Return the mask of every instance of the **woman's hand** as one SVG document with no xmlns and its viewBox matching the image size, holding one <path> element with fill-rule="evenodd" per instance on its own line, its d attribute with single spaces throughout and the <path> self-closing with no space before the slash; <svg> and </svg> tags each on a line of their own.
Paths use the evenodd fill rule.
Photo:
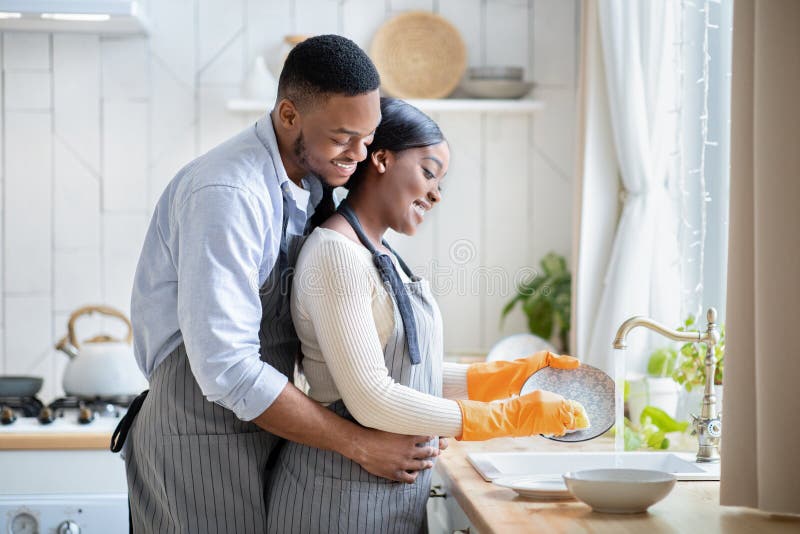
<svg viewBox="0 0 800 534">
<path fill-rule="evenodd" d="M 486 402 L 494 400 L 505 399 L 520 393 L 521 388 L 530 375 L 547 366 L 562 369 L 574 369 L 580 367 L 580 362 L 577 358 L 567 355 L 560 355 L 547 351 L 539 351 L 525 358 L 520 358 L 513 361 L 500 361 L 476 363 L 469 366 L 467 370 L 467 387 L 469 399 Z"/>
<path fill-rule="evenodd" d="M 535 390 L 533 392 L 497 403 L 490 403 L 468 400 L 458 400 L 462 413 L 462 435 L 456 439 L 471 441 L 479 441 L 499 437 L 522 437 L 541 434 L 560 436 L 568 432 L 588 427 L 590 423 L 583 407 L 579 402 L 566 399 L 560 395 L 545 390 Z"/>
<path fill-rule="evenodd" d="M 387 479 L 410 484 L 414 482 L 421 471 L 433 467 L 432 458 L 438 456 L 440 449 L 426 444 L 434 438 L 430 436 L 407 436 L 361 427 L 353 437 L 350 452 L 346 456 L 356 462 L 371 474 Z"/>
<path fill-rule="evenodd" d="M 448 438 L 444 437 L 439 437 L 439 448 L 440 452 L 445 450 L 447 449 L 449 445 Z"/>
</svg>

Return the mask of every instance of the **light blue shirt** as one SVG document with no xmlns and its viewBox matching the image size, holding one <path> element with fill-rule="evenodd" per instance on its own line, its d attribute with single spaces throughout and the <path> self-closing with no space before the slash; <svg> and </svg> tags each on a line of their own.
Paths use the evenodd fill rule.
<svg viewBox="0 0 800 534">
<path fill-rule="evenodd" d="M 271 119 L 269 113 L 254 125 L 186 165 L 170 182 L 158 202 L 146 235 L 134 280 L 131 305 L 136 360 L 148 379 L 156 368 L 183 341 L 192 371 L 205 397 L 231 410 L 242 420 L 252 420 L 270 406 L 286 385 L 287 377 L 259 358 L 259 328 L 263 311 L 259 291 L 276 263 L 281 245 L 285 195 L 287 233 L 302 235 L 306 222 L 323 195 L 319 179 L 310 176 L 303 179 L 301 188 L 289 179 L 282 164 Z"/>
</svg>

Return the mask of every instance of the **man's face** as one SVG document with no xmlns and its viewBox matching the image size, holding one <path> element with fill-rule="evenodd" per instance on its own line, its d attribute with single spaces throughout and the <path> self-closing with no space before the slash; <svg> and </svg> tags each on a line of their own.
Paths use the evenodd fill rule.
<svg viewBox="0 0 800 534">
<path fill-rule="evenodd" d="M 324 102 L 320 102 L 307 112 L 301 115 L 300 130 L 293 147 L 293 157 L 297 165 L 320 178 L 330 186 L 337 187 L 345 184 L 356 169 L 356 164 L 366 158 L 368 145 L 372 142 L 375 130 L 381 120 L 379 92 L 375 91 L 355 96 L 330 95 Z"/>
</svg>

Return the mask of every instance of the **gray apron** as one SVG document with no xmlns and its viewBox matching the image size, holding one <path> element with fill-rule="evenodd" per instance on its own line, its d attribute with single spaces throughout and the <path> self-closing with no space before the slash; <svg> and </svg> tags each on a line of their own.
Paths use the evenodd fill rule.
<svg viewBox="0 0 800 534">
<path fill-rule="evenodd" d="M 266 531 L 265 495 L 268 458 L 281 439 L 263 430 L 253 423 L 239 420 L 232 411 L 205 399 L 191 371 L 185 347 L 182 343 L 155 370 L 150 378 L 150 390 L 140 397 L 138 418 L 135 409 L 127 422 L 129 435 L 125 455 L 132 531 L 136 533 L 262 533 Z M 291 318 L 289 295 L 292 268 L 305 238 L 286 234 L 287 221 L 286 204 L 284 200 L 284 221 L 279 258 L 261 289 L 262 319 L 259 335 L 261 359 L 283 373 L 292 381 L 294 368 L 300 345 Z M 112 445 L 120 449 L 126 438 L 122 435 L 120 443 Z"/>
<path fill-rule="evenodd" d="M 268 484 L 267 511 L 269 532 L 278 534 L 301 533 L 419 533 L 423 527 L 431 479 L 431 470 L 422 471 L 413 484 L 396 483 L 370 474 L 359 465 L 337 453 L 286 441 L 279 454 Z M 413 275 L 397 256 L 400 263 L 412 281 L 398 286 L 396 281 L 385 280 L 384 284 L 394 303 L 394 328 L 384 348 L 385 362 L 391 376 L 396 382 L 427 394 L 441 396 L 443 340 L 441 315 L 432 295 L 427 281 Z M 410 341 L 418 346 L 419 363 L 413 364 L 405 325 L 412 321 L 415 326 L 415 339 Z M 354 214 L 350 211 L 349 221 L 364 244 L 375 255 L 379 254 L 365 236 Z M 355 421 L 340 399 L 328 407 L 339 416 Z M 338 212 L 346 215 L 349 209 L 344 201 Z M 427 444 L 438 447 L 438 438 Z M 401 297 L 407 305 L 397 306 Z M 404 316 L 407 308 L 411 316 Z"/>
</svg>

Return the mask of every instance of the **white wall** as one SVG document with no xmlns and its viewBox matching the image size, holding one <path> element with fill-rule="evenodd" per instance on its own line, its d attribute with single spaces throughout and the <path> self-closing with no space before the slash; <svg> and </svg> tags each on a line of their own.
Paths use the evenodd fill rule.
<svg viewBox="0 0 800 534">
<path fill-rule="evenodd" d="M 437 118 L 452 146 L 453 156 L 443 202 L 412 241 L 399 237 L 393 240 L 412 266 L 439 273 L 435 281 L 446 324 L 446 346 L 449 353 L 484 352 L 500 336 L 525 329 L 519 312 L 499 331 L 499 311 L 514 287 L 489 287 L 480 274 L 513 276 L 521 267 L 532 266 L 549 250 L 569 255 L 578 22 L 578 0 L 150 0 L 148 7 L 154 29 L 148 38 L 109 38 L 83 34 L 3 33 L 0 40 L 3 82 L 0 86 L 2 166 L 0 276 L 0 371 L 7 374 L 34 374 L 46 377 L 44 398 L 60 394 L 60 377 L 67 358 L 50 348 L 65 331 L 69 312 L 85 303 L 103 302 L 127 311 L 133 273 L 151 209 L 166 183 L 182 165 L 253 121 L 255 117 L 228 113 L 225 100 L 238 96 L 240 82 L 256 54 L 274 57 L 286 33 L 341 33 L 368 49 L 371 36 L 384 19 L 410 8 L 436 11 L 458 26 L 468 46 L 470 64 L 519 64 L 527 67 L 527 78 L 539 83 L 532 96 L 545 101 L 547 109 L 530 117 L 478 113 L 438 114 Z M 86 337 L 102 324 L 86 321 L 78 326 Z"/>
</svg>

